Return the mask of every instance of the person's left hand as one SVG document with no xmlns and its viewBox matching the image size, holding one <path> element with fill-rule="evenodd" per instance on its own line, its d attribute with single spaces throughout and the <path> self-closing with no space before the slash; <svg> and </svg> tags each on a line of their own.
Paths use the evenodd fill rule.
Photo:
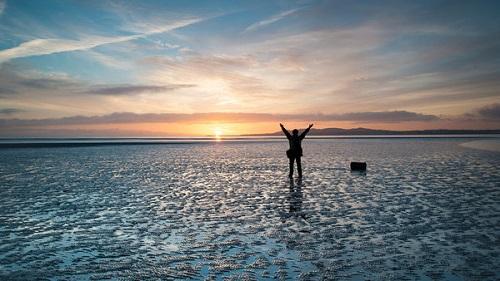
<svg viewBox="0 0 500 281">
<path fill-rule="evenodd" d="M 309 128 L 313 127 L 313 124 L 311 124 L 310 123 Z"/>
</svg>

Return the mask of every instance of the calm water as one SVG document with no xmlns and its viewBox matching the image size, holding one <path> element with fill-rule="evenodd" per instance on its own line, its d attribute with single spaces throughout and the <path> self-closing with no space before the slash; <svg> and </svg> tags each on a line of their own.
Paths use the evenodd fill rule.
<svg viewBox="0 0 500 281">
<path fill-rule="evenodd" d="M 266 141 L 219 143 L 5 149 L 0 149 L 0 279 L 34 280 L 39 279 L 126 279 L 147 280 L 151 279 L 244 280 L 262 279 L 343 280 L 499 280 L 500 273 L 500 152 L 470 149 L 460 144 L 471 140 L 457 138 L 423 139 L 360 139 L 306 140 L 304 144 L 304 179 L 289 181 L 287 175 L 286 142 Z M 367 174 L 351 173 L 348 168 L 349 161 L 367 161 Z"/>
</svg>

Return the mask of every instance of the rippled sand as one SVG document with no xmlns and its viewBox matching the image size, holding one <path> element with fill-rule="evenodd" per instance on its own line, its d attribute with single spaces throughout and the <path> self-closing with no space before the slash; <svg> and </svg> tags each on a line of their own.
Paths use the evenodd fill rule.
<svg viewBox="0 0 500 281">
<path fill-rule="evenodd" d="M 344 139 L 340 140 L 305 140 L 304 179 L 289 181 L 287 176 L 286 142 L 220 143 L 175 145 L 18 149 L 0 149 L 0 279 L 34 280 L 39 279 L 126 279 L 143 280 L 156 279 L 243 280 L 266 279 L 291 280 L 498 280 L 500 276 L 500 153 L 469 149 L 459 145 L 464 140 L 442 139 Z M 349 161 L 368 161 L 367 174 L 351 173 L 348 169 Z"/>
</svg>

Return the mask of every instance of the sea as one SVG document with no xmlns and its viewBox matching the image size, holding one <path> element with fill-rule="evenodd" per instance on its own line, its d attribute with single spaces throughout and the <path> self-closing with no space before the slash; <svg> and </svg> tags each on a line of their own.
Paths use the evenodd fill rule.
<svg viewBox="0 0 500 281">
<path fill-rule="evenodd" d="M 0 280 L 500 280 L 500 136 L 461 135 L 451 136 L 318 137 L 304 139 L 303 178 L 288 179 L 287 141 L 282 138 L 268 138 L 70 139 L 0 139 Z M 367 170 L 363 172 L 349 170 L 351 161 L 367 162 Z"/>
</svg>

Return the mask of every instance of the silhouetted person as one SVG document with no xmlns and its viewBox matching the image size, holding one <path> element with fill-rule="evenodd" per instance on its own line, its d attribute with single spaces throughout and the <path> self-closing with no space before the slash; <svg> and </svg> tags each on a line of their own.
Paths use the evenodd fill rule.
<svg viewBox="0 0 500 281">
<path fill-rule="evenodd" d="M 301 143 L 313 125 L 314 124 L 310 124 L 309 126 L 302 134 L 298 135 L 298 130 L 294 129 L 291 134 L 286 130 L 284 126 L 280 122 L 280 126 L 283 132 L 286 136 L 289 142 L 290 149 L 286 152 L 288 157 L 290 161 L 289 167 L 290 167 L 289 177 L 293 177 L 294 165 L 294 161 L 296 161 L 298 170 L 299 178 L 302 178 L 302 169 L 301 164 L 302 150 Z"/>
</svg>

